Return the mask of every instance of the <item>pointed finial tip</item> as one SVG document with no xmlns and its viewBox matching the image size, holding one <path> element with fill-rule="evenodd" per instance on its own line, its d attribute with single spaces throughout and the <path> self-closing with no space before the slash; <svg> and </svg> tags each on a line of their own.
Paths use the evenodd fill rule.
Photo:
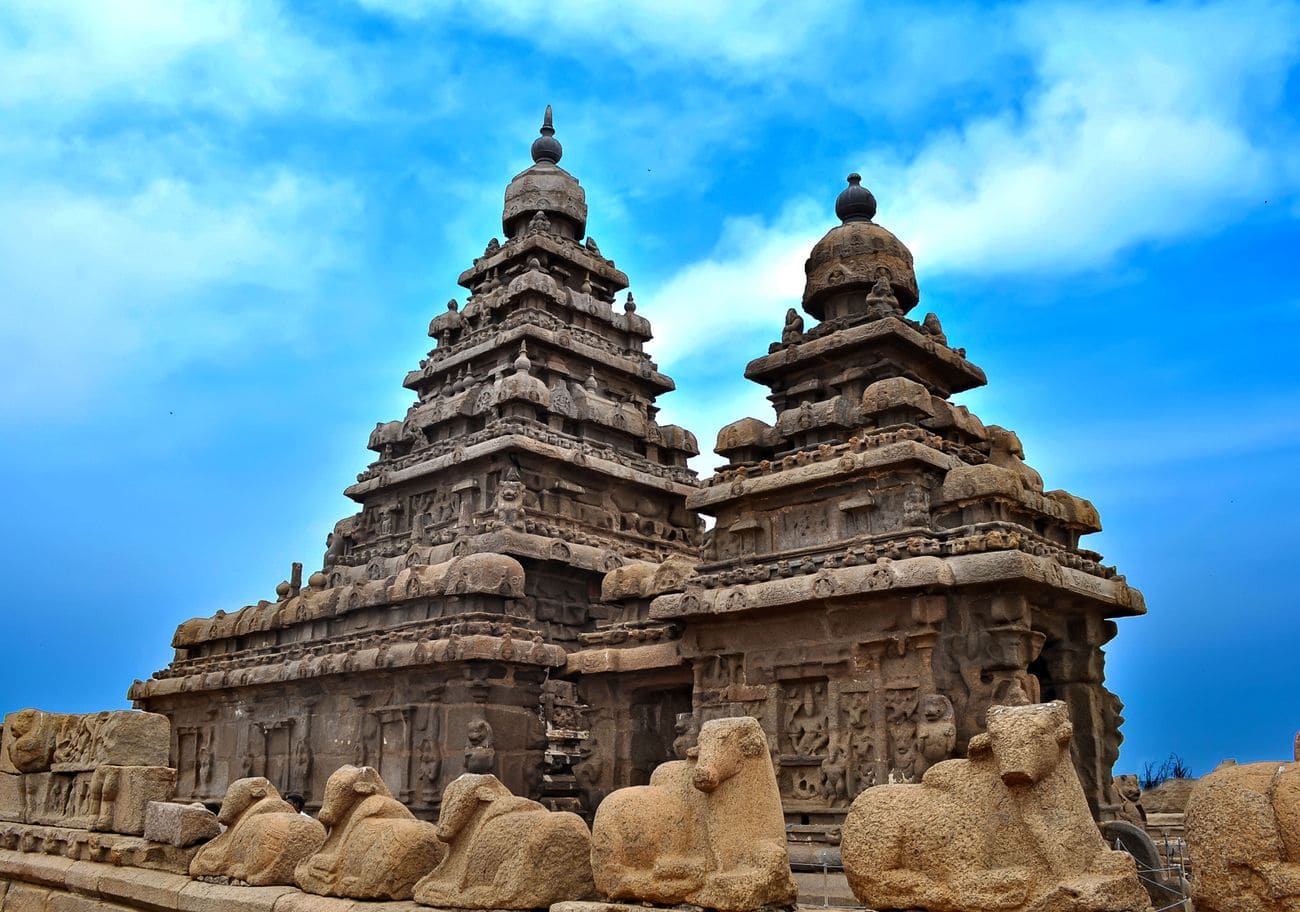
<svg viewBox="0 0 1300 912">
<path fill-rule="evenodd" d="M 548 162 L 552 164 L 557 164 L 562 155 L 562 146 L 554 137 L 555 131 L 553 125 L 552 107 L 548 104 L 545 110 L 543 123 L 540 129 L 540 136 L 532 143 L 531 154 L 535 163 Z"/>
</svg>

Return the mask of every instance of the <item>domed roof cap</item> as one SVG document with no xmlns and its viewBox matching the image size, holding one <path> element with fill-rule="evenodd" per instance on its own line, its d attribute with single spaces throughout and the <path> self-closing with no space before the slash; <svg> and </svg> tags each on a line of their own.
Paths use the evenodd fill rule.
<svg viewBox="0 0 1300 912">
<path fill-rule="evenodd" d="M 547 106 L 539 136 L 531 145 L 532 166 L 517 175 L 506 188 L 502 224 L 506 237 L 512 239 L 525 232 L 530 221 L 539 212 L 544 213 L 549 221 L 548 232 L 576 241 L 581 239 L 586 229 L 587 209 L 584 191 L 574 177 L 557 164 L 563 154 L 561 144 L 556 140 L 551 107 Z"/>
<path fill-rule="evenodd" d="M 847 175 L 848 186 L 838 196 L 835 205 L 835 212 L 842 222 L 859 221 L 870 221 L 877 212 L 877 203 L 870 190 L 861 186 L 861 177 L 857 172 Z"/>
<path fill-rule="evenodd" d="M 531 155 L 535 163 L 548 162 L 552 164 L 558 164 L 562 156 L 563 151 L 560 142 L 554 138 L 555 131 L 553 126 L 552 107 L 547 105 L 544 114 L 543 124 L 540 130 L 540 135 L 531 145 Z"/>
<path fill-rule="evenodd" d="M 862 298 L 885 276 L 903 315 L 918 303 L 919 295 L 911 253 L 895 235 L 872 220 L 876 212 L 876 197 L 866 188 L 861 186 L 861 176 L 854 172 L 847 177 L 848 185 L 837 197 L 835 208 L 842 224 L 832 228 L 814 246 L 805 264 L 806 282 L 803 300 L 804 311 L 820 320 L 828 318 L 828 305 L 833 305 L 830 316 L 852 314 L 863 310 Z"/>
</svg>

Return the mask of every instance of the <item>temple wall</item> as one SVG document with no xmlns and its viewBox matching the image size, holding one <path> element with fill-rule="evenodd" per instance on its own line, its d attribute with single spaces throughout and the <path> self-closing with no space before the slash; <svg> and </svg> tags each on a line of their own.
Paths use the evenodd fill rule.
<svg viewBox="0 0 1300 912">
<path fill-rule="evenodd" d="M 503 782 L 519 795 L 537 793 L 547 740 L 538 713 L 544 672 L 533 667 L 470 662 L 460 667 L 384 673 L 353 673 L 275 686 L 237 689 L 219 694 L 181 694 L 151 701 L 150 708 L 172 719 L 172 757 L 178 772 L 177 798 L 219 801 L 231 781 L 248 776 L 266 776 L 282 793 L 303 793 L 312 809 L 319 805 L 327 777 L 344 764 L 375 766 L 395 796 L 420 817 L 433 817 L 444 786 L 466 770 L 467 752 L 477 752 Z M 488 744 L 470 745 L 470 724 L 481 718 L 489 725 Z"/>
</svg>

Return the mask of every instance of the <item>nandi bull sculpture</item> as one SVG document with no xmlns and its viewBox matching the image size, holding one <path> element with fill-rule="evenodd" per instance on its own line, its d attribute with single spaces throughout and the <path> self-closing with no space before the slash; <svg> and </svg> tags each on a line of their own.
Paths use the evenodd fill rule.
<svg viewBox="0 0 1300 912">
<path fill-rule="evenodd" d="M 919 784 L 886 785 L 868 789 L 854 800 L 843 828 L 842 856 L 849 885 L 862 904 L 879 909 L 922 909 L 932 912 L 1142 912 L 1151 908 L 1130 855 L 1108 849 L 1093 821 L 1070 755 L 1072 728 L 1064 702 L 992 707 L 987 712 L 987 732 L 971 738 L 967 760 L 945 760 L 928 769 Z"/>
<path fill-rule="evenodd" d="M 584 821 L 574 813 L 551 812 L 538 802 L 515 796 L 494 775 L 465 773 L 449 784 L 443 794 L 437 830 L 438 838 L 449 846 L 447 855 L 414 889 L 414 900 L 430 906 L 470 909 L 544 909 L 558 901 L 584 899 L 593 893 L 590 854 L 590 834 Z"/>
<path fill-rule="evenodd" d="M 597 892 L 605 897 L 669 905 L 690 904 L 727 912 L 743 912 L 765 906 L 790 906 L 797 900 L 797 889 L 791 876 L 779 793 L 765 735 L 757 720 L 748 717 L 711 720 L 701 727 L 698 743 L 686 760 L 669 762 L 656 767 L 649 785 L 621 789 L 610 794 L 598 808 L 593 824 L 592 861 Z"/>
<path fill-rule="evenodd" d="M 358 899 L 409 899 L 414 883 L 437 864 L 445 851 L 432 824 L 419 820 L 393 797 L 375 769 L 346 765 L 328 778 L 318 820 L 331 828 L 320 850 L 300 863 L 294 872 L 297 885 L 307 893 Z"/>
</svg>

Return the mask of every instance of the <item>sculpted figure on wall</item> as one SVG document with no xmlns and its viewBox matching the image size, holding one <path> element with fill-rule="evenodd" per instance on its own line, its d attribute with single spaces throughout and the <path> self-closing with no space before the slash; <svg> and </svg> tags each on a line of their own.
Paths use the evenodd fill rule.
<svg viewBox="0 0 1300 912">
<path fill-rule="evenodd" d="M 685 903 L 731 912 L 794 904 L 797 892 L 789 867 L 781 805 L 766 736 L 756 719 L 743 717 L 711 720 L 702 725 L 693 759 L 664 763 L 654 771 L 649 785 L 616 790 L 598 808 L 593 825 L 592 862 L 597 891 L 605 897 L 671 905 Z"/>
<path fill-rule="evenodd" d="M 917 746 L 920 757 L 920 772 L 950 757 L 956 745 L 957 735 L 953 708 L 950 699 L 940 694 L 927 694 L 922 701 L 922 717 L 917 727 Z"/>
<path fill-rule="evenodd" d="M 866 790 L 854 801 L 844 826 L 842 848 L 846 876 L 856 897 L 868 907 L 890 909 L 915 908 L 938 912 L 967 912 L 989 910 L 1048 912 L 1146 912 L 1150 905 L 1130 855 L 1108 849 L 1093 821 L 1070 756 L 1072 728 L 1064 702 L 988 709 L 988 731 L 971 739 L 967 760 L 943 761 L 926 772 L 920 784 L 888 785 Z"/>
<path fill-rule="evenodd" d="M 330 829 L 320 850 L 299 864 L 294 872 L 297 885 L 308 893 L 361 899 L 409 899 L 415 882 L 437 864 L 444 852 L 433 825 L 419 820 L 393 797 L 374 767 L 343 766 L 328 778 L 318 819 Z"/>
<path fill-rule="evenodd" d="M 326 838 L 325 828 L 316 820 L 300 815 L 265 777 L 237 779 L 227 790 L 217 820 L 227 829 L 200 849 L 191 862 L 189 870 L 191 877 L 223 878 L 256 886 L 293 885 L 295 866 L 320 849 Z"/>
<path fill-rule="evenodd" d="M 430 906 L 475 909 L 543 909 L 558 901 L 584 899 L 592 893 L 590 834 L 580 816 L 565 812 L 551 812 L 538 802 L 515 796 L 493 775 L 465 773 L 444 789 L 437 829 L 438 838 L 449 846 L 446 857 L 414 887 L 414 899 Z"/>
<path fill-rule="evenodd" d="M 470 721 L 468 725 L 465 755 L 465 768 L 467 772 L 481 774 L 493 773 L 495 765 L 495 750 L 493 742 L 493 732 L 491 726 L 485 719 L 477 718 Z"/>
<path fill-rule="evenodd" d="M 1221 766 L 1197 782 L 1187 803 L 1185 821 L 1187 842 L 1194 874 L 1194 901 L 1197 912 L 1291 912 L 1300 908 L 1300 745 L 1297 745 L 1297 762 L 1264 762 Z"/>
</svg>

